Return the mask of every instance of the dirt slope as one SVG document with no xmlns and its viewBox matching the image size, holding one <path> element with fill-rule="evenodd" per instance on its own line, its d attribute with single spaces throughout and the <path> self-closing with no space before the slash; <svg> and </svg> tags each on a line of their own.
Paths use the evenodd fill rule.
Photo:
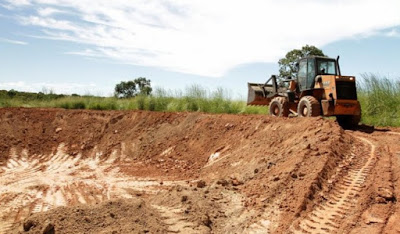
<svg viewBox="0 0 400 234">
<path fill-rule="evenodd" d="M 197 113 L 169 113 L 130 111 L 76 111 L 56 109 L 3 108 L 0 112 L 0 232 L 23 232 L 23 225 L 36 224 L 29 229 L 32 233 L 51 225 L 56 232 L 73 232 L 78 225 L 84 233 L 101 231 L 121 233 L 146 231 L 155 232 L 209 233 L 325 233 L 395 232 L 400 213 L 396 198 L 400 192 L 399 175 L 400 130 L 362 128 L 356 131 L 344 131 L 333 121 L 320 118 L 276 118 L 258 115 L 216 115 Z M 111 209 L 115 219 L 111 224 L 107 215 Z M 76 215 L 77 205 L 82 212 Z M 85 219 L 98 221 L 87 223 Z"/>
</svg>

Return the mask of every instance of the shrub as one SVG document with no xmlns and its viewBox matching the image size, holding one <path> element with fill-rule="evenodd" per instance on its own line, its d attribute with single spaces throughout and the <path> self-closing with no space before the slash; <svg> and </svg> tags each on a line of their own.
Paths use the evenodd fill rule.
<svg viewBox="0 0 400 234">
<path fill-rule="evenodd" d="M 13 89 L 9 90 L 7 94 L 8 96 L 8 97 L 12 98 L 16 96 L 17 94 L 18 93 L 14 90 Z"/>
</svg>

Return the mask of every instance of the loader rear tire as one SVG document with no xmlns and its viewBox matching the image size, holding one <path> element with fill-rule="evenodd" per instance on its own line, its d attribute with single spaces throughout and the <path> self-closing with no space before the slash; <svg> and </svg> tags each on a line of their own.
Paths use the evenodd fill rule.
<svg viewBox="0 0 400 234">
<path fill-rule="evenodd" d="M 300 99 L 297 110 L 298 116 L 303 117 L 312 117 L 319 116 L 321 113 L 321 107 L 319 102 L 315 97 L 311 96 L 304 96 L 304 97 Z"/>
<path fill-rule="evenodd" d="M 269 111 L 270 115 L 280 117 L 288 117 L 290 112 L 289 109 L 289 104 L 286 98 L 284 97 L 277 97 L 273 98 L 269 106 Z"/>
</svg>

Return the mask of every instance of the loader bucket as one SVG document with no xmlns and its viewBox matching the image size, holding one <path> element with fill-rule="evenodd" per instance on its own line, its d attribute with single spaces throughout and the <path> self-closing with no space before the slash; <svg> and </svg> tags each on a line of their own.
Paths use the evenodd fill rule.
<svg viewBox="0 0 400 234">
<path fill-rule="evenodd" d="M 248 94 L 247 105 L 269 105 L 271 98 L 267 97 L 272 93 L 272 85 L 268 85 L 255 83 L 248 83 Z"/>
</svg>

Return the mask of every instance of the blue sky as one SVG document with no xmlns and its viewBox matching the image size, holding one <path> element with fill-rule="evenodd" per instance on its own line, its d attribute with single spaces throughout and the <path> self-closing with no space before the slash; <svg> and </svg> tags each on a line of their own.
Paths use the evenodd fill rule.
<svg viewBox="0 0 400 234">
<path fill-rule="evenodd" d="M 397 80 L 400 76 L 400 0 L 373 1 L 369 0 L 334 0 L 328 1 L 306 0 L 300 5 L 294 0 L 274 1 L 270 0 L 228 1 L 194 0 L 190 1 L 116 0 L 0 0 L 0 82 L 0 89 L 13 89 L 27 91 L 53 90 L 58 93 L 73 93 L 103 95 L 111 95 L 116 83 L 142 76 L 151 79 L 154 86 L 170 89 L 182 89 L 192 84 L 199 84 L 211 89 L 223 87 L 231 91 L 232 96 L 240 98 L 247 95 L 246 82 L 263 82 L 272 74 L 276 74 L 278 70 L 277 61 L 288 51 L 306 44 L 316 45 L 331 57 L 341 56 L 342 74 L 359 76 L 367 72 L 377 73 Z M 300 16 L 298 12 L 313 12 Z"/>
</svg>

